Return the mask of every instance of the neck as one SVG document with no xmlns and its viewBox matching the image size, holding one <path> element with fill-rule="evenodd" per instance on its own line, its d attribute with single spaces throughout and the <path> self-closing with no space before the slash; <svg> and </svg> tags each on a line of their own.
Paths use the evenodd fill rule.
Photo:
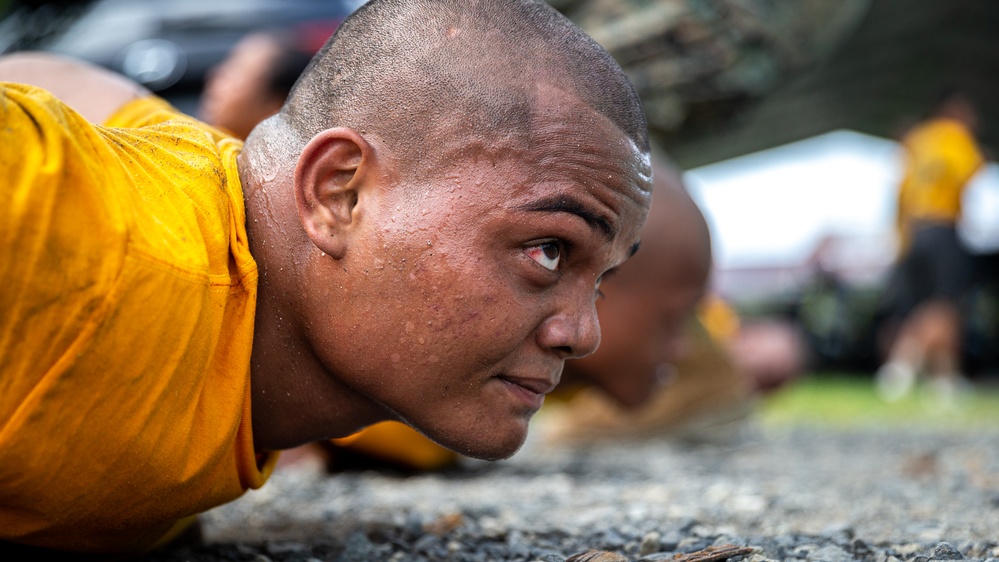
<svg viewBox="0 0 999 562">
<path fill-rule="evenodd" d="M 251 353 L 251 407 L 254 444 L 257 451 L 285 449 L 313 441 L 349 435 L 370 424 L 393 417 L 388 412 L 339 382 L 334 373 L 325 368 L 310 344 L 302 324 L 305 291 L 298 282 L 301 272 L 291 257 L 302 253 L 299 245 L 281 237 L 298 230 L 293 197 L 281 197 L 282 192 L 290 192 L 290 187 L 276 182 L 260 182 L 261 175 L 251 170 L 251 159 L 240 155 L 238 162 L 245 200 L 249 245 L 259 270 L 253 346 Z"/>
<path fill-rule="evenodd" d="M 297 337 L 298 329 L 282 320 L 288 317 L 282 310 L 268 305 L 265 298 L 258 300 L 251 365 L 251 406 L 254 443 L 257 450 L 274 450 L 291 448 L 309 442 L 349 435 L 369 425 L 392 417 L 383 409 L 370 407 L 368 401 L 353 390 L 340 384 L 335 376 L 324 368 L 310 347 Z"/>
</svg>

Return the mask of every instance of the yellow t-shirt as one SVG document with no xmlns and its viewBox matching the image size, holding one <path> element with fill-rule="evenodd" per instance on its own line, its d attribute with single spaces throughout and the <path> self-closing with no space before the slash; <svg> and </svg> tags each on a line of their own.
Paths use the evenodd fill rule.
<svg viewBox="0 0 999 562">
<path fill-rule="evenodd" d="M 910 237 L 909 228 L 914 221 L 922 221 L 954 224 L 960 216 L 963 191 L 969 180 L 983 164 L 983 157 L 971 132 L 961 123 L 953 119 L 938 118 L 917 126 L 902 141 L 905 156 L 903 179 L 899 189 L 898 208 L 899 225 L 904 242 Z"/>
<path fill-rule="evenodd" d="M 430 471 L 443 469 L 454 465 L 461 459 L 458 454 L 434 442 L 413 428 L 400 422 L 388 421 L 375 424 L 347 437 L 330 440 L 333 449 L 343 449 L 366 457 L 376 464 L 382 464 L 387 467 L 392 467 L 418 471 Z"/>
<path fill-rule="evenodd" d="M 712 340 L 722 345 L 730 343 L 734 340 L 739 332 L 741 322 L 737 312 L 717 293 L 711 292 L 701 300 L 697 308 L 696 315 L 698 320 Z"/>
<path fill-rule="evenodd" d="M 104 126 L 94 126 L 43 90 L 21 85 L 0 83 L 0 358 L 0 540 L 73 551 L 116 553 L 147 549 L 183 519 L 233 499 L 265 482 L 276 455 L 256 455 L 251 435 L 249 370 L 258 270 L 248 248 L 242 192 L 235 162 L 242 144 L 176 111 L 160 99 L 151 97 L 129 103 Z"/>
</svg>

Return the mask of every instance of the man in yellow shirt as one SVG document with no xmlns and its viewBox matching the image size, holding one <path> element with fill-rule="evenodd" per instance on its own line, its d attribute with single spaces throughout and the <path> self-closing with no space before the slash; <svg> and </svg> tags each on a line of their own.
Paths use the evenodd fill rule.
<svg viewBox="0 0 999 562">
<path fill-rule="evenodd" d="M 956 91 L 941 96 L 931 117 L 908 132 L 902 140 L 904 155 L 903 177 L 899 188 L 897 214 L 900 254 L 887 290 L 890 312 L 896 319 L 897 327 L 886 361 L 878 371 L 876 379 L 881 396 L 891 402 L 910 392 L 921 374 L 927 374 L 946 405 L 950 401 L 961 382 L 961 299 L 969 287 L 972 274 L 971 258 L 959 239 L 956 227 L 961 215 L 961 202 L 965 187 L 985 161 L 974 137 L 977 118 L 975 109 L 968 99 Z"/>
<path fill-rule="evenodd" d="M 564 360 L 593 352 L 600 339 L 594 301 L 602 276 L 634 253 L 650 199 L 651 177 L 645 121 L 635 91 L 616 63 L 581 31 L 540 0 L 441 2 L 373 0 L 352 15 L 315 59 L 279 113 L 260 124 L 243 144 L 175 111 L 133 84 L 93 68 L 37 54 L 0 59 L 0 166 L 5 178 L 0 196 L 0 541 L 36 547 L 91 553 L 135 553 L 168 539 L 184 520 L 264 483 L 277 451 L 320 439 L 343 437 L 382 420 L 403 420 L 442 445 L 466 455 L 493 460 L 510 455 L 524 442 L 528 421 L 558 380 Z"/>
</svg>

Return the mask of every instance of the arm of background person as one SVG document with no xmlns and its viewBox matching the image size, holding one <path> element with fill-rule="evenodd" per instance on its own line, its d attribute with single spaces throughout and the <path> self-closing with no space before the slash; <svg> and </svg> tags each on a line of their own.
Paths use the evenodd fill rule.
<svg viewBox="0 0 999 562">
<path fill-rule="evenodd" d="M 0 57 L 0 81 L 23 83 L 43 88 L 71 107 L 92 123 L 102 123 L 120 107 L 131 100 L 152 94 L 146 88 L 123 76 L 89 63 L 47 53 L 29 52 L 11 54 Z"/>
</svg>

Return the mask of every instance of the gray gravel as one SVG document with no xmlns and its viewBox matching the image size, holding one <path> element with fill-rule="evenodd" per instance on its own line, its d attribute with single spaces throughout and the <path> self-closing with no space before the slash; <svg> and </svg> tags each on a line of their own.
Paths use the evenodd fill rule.
<svg viewBox="0 0 999 562">
<path fill-rule="evenodd" d="M 861 561 L 999 560 L 999 430 L 973 433 L 936 430 L 837 430 L 814 428 L 778 430 L 750 427 L 737 441 L 724 445 L 686 445 L 668 441 L 609 445 L 591 449 L 542 450 L 531 442 L 511 460 L 495 463 L 469 462 L 459 471 L 413 476 L 363 472 L 327 476 L 305 467 L 282 470 L 263 488 L 203 516 L 207 546 L 162 552 L 150 559 L 166 561 L 271 560 L 394 561 L 562 561 L 574 554 L 591 549 L 615 552 L 633 561 L 655 562 L 723 543 L 755 547 L 743 560 Z"/>
</svg>

